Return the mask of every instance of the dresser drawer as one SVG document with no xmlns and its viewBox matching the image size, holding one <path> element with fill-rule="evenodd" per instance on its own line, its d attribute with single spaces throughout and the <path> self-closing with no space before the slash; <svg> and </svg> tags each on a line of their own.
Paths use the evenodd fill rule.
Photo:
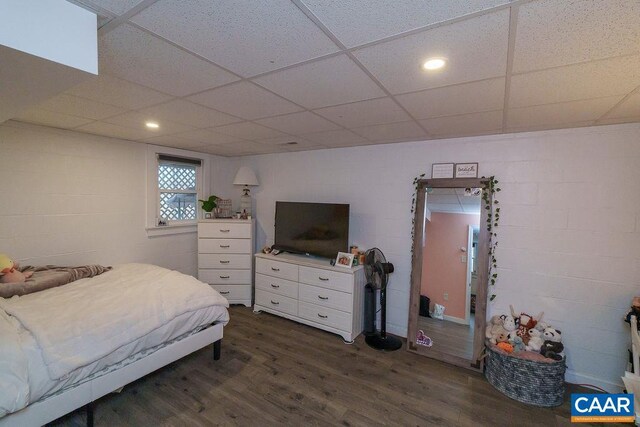
<svg viewBox="0 0 640 427">
<path fill-rule="evenodd" d="M 198 277 L 200 281 L 211 284 L 245 284 L 249 285 L 252 283 L 251 270 L 237 270 L 215 269 L 199 269 L 198 273 Z"/>
<path fill-rule="evenodd" d="M 202 223 L 198 223 L 198 236 L 201 238 L 251 238 L 251 224 L 247 223 Z"/>
<path fill-rule="evenodd" d="M 229 254 L 198 254 L 198 267 L 202 269 L 206 269 L 210 268 L 215 269 L 251 269 L 251 255 Z"/>
<path fill-rule="evenodd" d="M 322 287 L 329 289 L 350 293 L 353 293 L 353 275 L 347 273 L 343 273 L 327 270 L 310 267 L 300 266 L 299 271 L 299 282 Z"/>
<path fill-rule="evenodd" d="M 339 310 L 323 307 L 318 305 L 300 301 L 298 307 L 298 313 L 299 317 L 338 329 L 345 331 L 350 332 L 352 328 L 352 315 Z"/>
<path fill-rule="evenodd" d="M 300 283 L 298 292 L 300 301 L 316 304 L 321 306 L 335 309 L 350 313 L 352 310 L 352 295 L 347 293 L 310 285 Z"/>
<path fill-rule="evenodd" d="M 223 296 L 230 301 L 239 300 L 251 300 L 251 285 L 210 285 Z"/>
<path fill-rule="evenodd" d="M 256 288 L 255 295 L 255 304 L 295 316 L 298 314 L 298 301 L 295 299 L 276 294 L 262 290 Z"/>
<path fill-rule="evenodd" d="M 298 281 L 298 265 L 261 258 L 256 258 L 256 272 L 259 273 L 282 278 L 294 281 Z"/>
<path fill-rule="evenodd" d="M 256 289 L 260 289 L 266 291 L 285 296 L 296 299 L 298 298 L 298 283 L 275 277 L 265 275 L 257 273 L 255 277 L 255 285 Z"/>
<path fill-rule="evenodd" d="M 211 254 L 220 253 L 252 254 L 251 243 L 251 239 L 224 239 L 202 238 L 198 238 L 198 251 L 200 254 L 213 253 Z"/>
</svg>

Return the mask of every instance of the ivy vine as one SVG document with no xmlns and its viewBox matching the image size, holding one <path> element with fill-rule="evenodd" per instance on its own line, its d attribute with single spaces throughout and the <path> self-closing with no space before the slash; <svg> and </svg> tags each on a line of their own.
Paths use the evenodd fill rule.
<svg viewBox="0 0 640 427">
<path fill-rule="evenodd" d="M 411 248 L 411 253 L 412 255 L 414 250 L 415 226 L 415 211 L 416 207 L 417 197 L 419 186 L 419 181 L 424 178 L 425 174 L 424 172 L 418 176 L 414 178 L 413 183 L 414 191 L 412 199 L 411 215 L 412 217 Z"/>
</svg>

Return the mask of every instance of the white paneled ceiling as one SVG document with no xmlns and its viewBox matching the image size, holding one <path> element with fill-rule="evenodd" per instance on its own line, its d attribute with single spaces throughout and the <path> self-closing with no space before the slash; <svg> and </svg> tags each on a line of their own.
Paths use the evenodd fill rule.
<svg viewBox="0 0 640 427">
<path fill-rule="evenodd" d="M 68 0 L 99 13 L 100 76 L 22 113 L 17 120 L 125 139 L 228 156 L 304 150 L 640 121 L 640 0 L 298 0 L 242 1 L 202 0 Z M 425 72 L 420 65 L 430 57 L 446 58 L 444 69 Z M 155 120 L 161 126 L 156 130 L 147 129 L 144 121 Z"/>
<path fill-rule="evenodd" d="M 431 212 L 452 213 L 475 214 L 480 214 L 481 204 L 481 195 L 473 195 L 461 188 L 436 188 L 428 191 L 426 198 L 426 206 Z"/>
</svg>

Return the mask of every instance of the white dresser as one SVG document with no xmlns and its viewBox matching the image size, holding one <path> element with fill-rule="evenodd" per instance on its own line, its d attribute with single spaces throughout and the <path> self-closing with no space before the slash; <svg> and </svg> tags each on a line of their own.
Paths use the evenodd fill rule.
<svg viewBox="0 0 640 427">
<path fill-rule="evenodd" d="M 351 342 L 363 331 L 363 319 L 365 278 L 363 266 L 359 266 L 349 269 L 331 266 L 328 260 L 311 258 L 305 256 L 282 253 L 276 256 L 268 254 L 256 254 L 255 295 L 254 312 L 264 311 L 340 335 L 346 342 Z"/>
<path fill-rule="evenodd" d="M 230 304 L 243 304 L 250 308 L 252 301 L 252 258 L 254 243 L 254 225 L 253 220 L 212 219 L 198 221 L 198 274 L 199 280 L 208 283 L 227 299 Z"/>
</svg>

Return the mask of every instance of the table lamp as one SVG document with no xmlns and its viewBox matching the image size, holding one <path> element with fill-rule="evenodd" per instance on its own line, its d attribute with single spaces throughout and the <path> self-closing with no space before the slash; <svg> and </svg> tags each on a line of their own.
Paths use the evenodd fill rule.
<svg viewBox="0 0 640 427">
<path fill-rule="evenodd" d="M 242 166 L 237 172 L 233 182 L 234 185 L 238 185 L 243 186 L 243 194 L 240 199 L 240 211 L 252 215 L 252 204 L 249 186 L 258 186 L 259 183 L 255 174 L 252 169 L 246 166 Z"/>
</svg>

